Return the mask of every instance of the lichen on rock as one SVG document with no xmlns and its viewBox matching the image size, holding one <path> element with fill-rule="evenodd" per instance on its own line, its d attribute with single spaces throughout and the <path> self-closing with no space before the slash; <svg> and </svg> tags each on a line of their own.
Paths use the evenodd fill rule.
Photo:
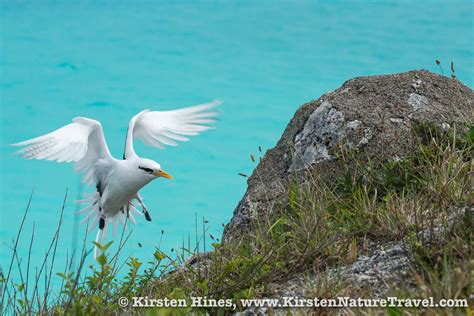
<svg viewBox="0 0 474 316">
<path fill-rule="evenodd" d="M 412 106 L 415 111 L 418 110 L 419 110 L 429 105 L 429 102 L 427 98 L 423 96 L 416 93 L 411 93 L 407 101 L 410 106 Z"/>
<path fill-rule="evenodd" d="M 295 136 L 295 155 L 289 170 L 290 172 L 302 169 L 316 162 L 323 160 L 332 160 L 332 157 L 329 153 L 332 147 L 343 135 L 344 114 L 336 109 L 328 101 L 323 101 L 321 105 L 309 116 L 302 131 Z"/>
</svg>

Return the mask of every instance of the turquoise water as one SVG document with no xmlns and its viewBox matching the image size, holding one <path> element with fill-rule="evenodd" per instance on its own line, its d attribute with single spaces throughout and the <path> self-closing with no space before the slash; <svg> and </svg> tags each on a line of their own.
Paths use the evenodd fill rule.
<svg viewBox="0 0 474 316">
<path fill-rule="evenodd" d="M 210 233 L 218 237 L 246 188 L 246 179 L 237 175 L 241 172 L 250 174 L 254 166 L 248 155 L 273 147 L 298 106 L 340 86 L 344 81 L 355 76 L 400 72 L 420 67 L 440 73 L 434 61 L 440 59 L 445 73 L 449 73 L 449 62 L 454 61 L 458 78 L 470 86 L 473 82 L 473 1 L 364 2 L 360 1 L 294 2 L 263 1 L 251 2 L 118 2 L 24 2 L 2 1 L 1 28 L 1 193 L 0 264 L 5 271 L 9 264 L 11 239 L 15 236 L 31 190 L 35 188 L 32 204 L 20 242 L 19 254 L 25 257 L 33 222 L 36 226 L 31 266 L 39 265 L 54 233 L 65 191 L 69 189 L 55 270 L 64 268 L 66 255 L 74 246 L 74 234 L 77 218 L 74 213 L 80 182 L 71 165 L 42 161 L 25 161 L 13 155 L 14 149 L 9 144 L 49 132 L 68 123 L 75 116 L 90 117 L 102 121 L 109 148 L 116 158 L 121 157 L 128 119 L 143 109 L 170 109 L 209 101 L 216 98 L 223 100 L 222 113 L 216 129 L 193 138 L 190 142 L 162 150 L 136 145 L 139 155 L 156 160 L 176 178 L 172 181 L 160 180 L 153 182 L 141 191 L 153 217 L 151 224 L 140 217 L 124 252 L 148 261 L 164 230 L 161 248 L 166 252 L 180 247 L 182 240 L 194 235 L 196 214 L 207 219 Z M 95 232 L 89 235 L 89 242 L 95 238 Z"/>
</svg>

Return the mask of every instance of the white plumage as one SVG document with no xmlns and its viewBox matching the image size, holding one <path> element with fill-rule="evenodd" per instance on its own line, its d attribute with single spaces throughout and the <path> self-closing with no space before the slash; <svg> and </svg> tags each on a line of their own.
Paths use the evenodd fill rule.
<svg viewBox="0 0 474 316">
<path fill-rule="evenodd" d="M 176 146 L 178 141 L 188 141 L 188 136 L 196 135 L 203 131 L 213 128 L 210 124 L 214 122 L 219 112 L 214 109 L 220 104 L 219 100 L 213 102 L 170 111 L 155 111 L 145 110 L 132 117 L 129 123 L 126 138 L 123 160 L 115 159 L 109 151 L 100 122 L 88 118 L 80 117 L 74 118 L 71 123 L 48 134 L 14 144 L 14 146 L 23 146 L 17 153 L 28 159 L 41 159 L 62 162 L 74 162 L 74 171 L 83 173 L 83 181 L 88 184 L 95 184 L 96 192 L 86 199 L 79 202 L 88 205 L 79 213 L 88 213 L 83 222 L 91 221 L 90 228 L 100 225 L 96 241 L 102 244 L 109 221 L 112 225 L 115 232 L 119 220 L 124 226 L 127 219 L 135 223 L 133 212 L 141 215 L 132 202 L 135 198 L 140 204 L 147 220 L 152 220 L 138 192 L 142 187 L 158 177 L 172 178 L 169 174 L 162 170 L 160 165 L 155 161 L 139 157 L 135 152 L 133 146 L 133 139 L 141 139 L 145 144 L 163 149 L 167 146 Z M 97 258 L 97 247 L 94 254 Z"/>
</svg>

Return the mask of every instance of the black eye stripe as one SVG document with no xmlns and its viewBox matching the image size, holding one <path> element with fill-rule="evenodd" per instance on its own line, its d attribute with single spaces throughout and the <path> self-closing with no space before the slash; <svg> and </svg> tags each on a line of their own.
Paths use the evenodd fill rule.
<svg viewBox="0 0 474 316">
<path fill-rule="evenodd" d="M 153 171 L 152 169 L 140 166 L 138 168 L 145 171 L 146 172 L 150 174 L 154 173 L 153 172 Z"/>
</svg>

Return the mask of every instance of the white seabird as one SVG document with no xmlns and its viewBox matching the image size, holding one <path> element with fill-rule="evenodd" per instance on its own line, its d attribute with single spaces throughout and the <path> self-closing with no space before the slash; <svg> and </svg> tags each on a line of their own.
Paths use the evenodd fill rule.
<svg viewBox="0 0 474 316">
<path fill-rule="evenodd" d="M 170 111 L 155 111 L 145 110 L 132 117 L 128 125 L 123 160 L 115 159 L 111 154 L 106 143 L 101 123 L 95 120 L 83 117 L 75 117 L 71 123 L 48 134 L 14 144 L 14 146 L 24 146 L 17 153 L 28 159 L 38 159 L 51 160 L 59 162 L 74 162 L 74 171 L 83 173 L 83 180 L 87 185 L 95 184 L 96 192 L 87 199 L 79 202 L 89 204 L 78 213 L 89 212 L 83 222 L 91 220 L 90 229 L 99 226 L 96 241 L 102 244 L 109 221 L 113 224 L 114 235 L 119 219 L 124 226 L 127 218 L 134 223 L 133 211 L 141 215 L 132 203 L 134 199 L 138 201 L 147 220 L 151 222 L 151 217 L 138 191 L 154 179 L 161 177 L 172 179 L 171 175 L 164 171 L 158 163 L 152 160 L 139 157 L 135 152 L 133 146 L 133 139 L 141 139 L 145 144 L 163 149 L 167 145 L 176 147 L 178 141 L 188 141 L 187 136 L 196 135 L 203 131 L 213 128 L 210 124 L 215 122 L 215 117 L 220 113 L 214 109 L 221 103 L 213 100 L 213 102 Z M 97 246 L 93 256 L 97 258 Z"/>
</svg>

